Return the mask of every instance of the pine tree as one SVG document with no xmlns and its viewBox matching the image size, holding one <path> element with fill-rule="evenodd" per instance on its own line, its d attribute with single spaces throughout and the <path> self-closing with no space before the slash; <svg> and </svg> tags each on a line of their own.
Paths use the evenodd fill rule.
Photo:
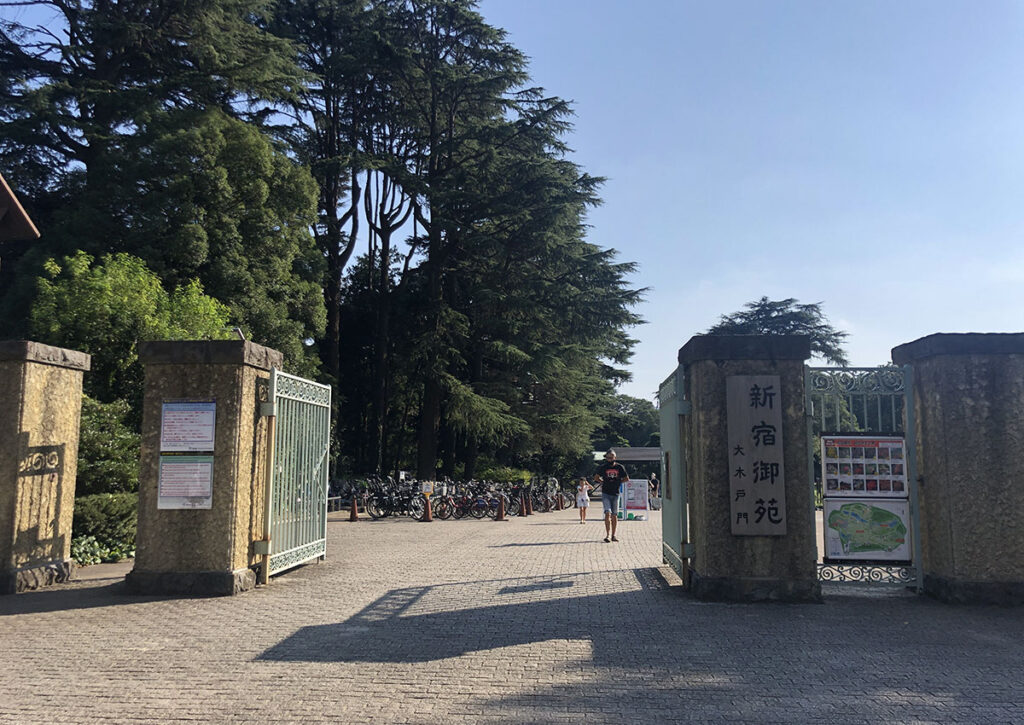
<svg viewBox="0 0 1024 725">
<path fill-rule="evenodd" d="M 24 176 L 31 191 L 29 202 L 45 236 L 19 264 L 22 281 L 39 276 L 42 259 L 83 250 L 91 254 L 129 253 L 143 258 L 171 289 L 183 279 L 199 277 L 208 293 L 228 304 L 234 320 L 259 341 L 283 348 L 292 364 L 309 371 L 303 340 L 318 334 L 324 322 L 318 287 L 321 272 L 307 232 L 315 189 L 309 177 L 251 128 L 237 119 L 251 102 L 285 99 L 299 78 L 289 43 L 262 30 L 256 21 L 266 13 L 265 0 L 126 0 L 120 3 L 45 1 L 31 4 L 55 17 L 45 30 L 6 19 L 0 26 L 0 164 Z M 25 309 L 35 291 L 23 283 L 7 294 L 6 309 Z"/>
<path fill-rule="evenodd" d="M 763 296 L 759 300 L 745 304 L 745 310 L 722 316 L 719 322 L 708 330 L 706 334 L 717 335 L 806 335 L 810 337 L 812 352 L 829 362 L 838 365 L 848 365 L 848 360 L 842 345 L 848 334 L 835 329 L 828 321 L 821 308 L 822 303 L 800 304 L 794 297 L 775 301 Z"/>
</svg>

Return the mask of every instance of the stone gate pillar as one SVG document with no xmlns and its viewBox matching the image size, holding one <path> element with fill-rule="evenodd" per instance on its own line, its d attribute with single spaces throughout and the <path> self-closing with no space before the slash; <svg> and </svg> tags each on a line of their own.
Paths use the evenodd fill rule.
<svg viewBox="0 0 1024 725">
<path fill-rule="evenodd" d="M 1024 432 L 1024 334 L 934 334 L 892 349 L 894 364 L 912 364 L 924 588 L 929 594 L 946 601 L 1024 605 Z"/>
<path fill-rule="evenodd" d="M 70 579 L 75 571 L 70 554 L 82 394 L 83 372 L 89 370 L 91 359 L 88 354 L 27 341 L 0 341 L 0 594 L 22 591 Z"/>
<path fill-rule="evenodd" d="M 152 342 L 139 344 L 139 356 L 145 367 L 145 391 L 142 428 L 138 525 L 135 566 L 126 579 L 129 589 L 137 592 L 230 595 L 253 588 L 257 582 L 253 567 L 259 560 L 252 543 L 261 537 L 268 419 L 260 417 L 260 401 L 265 398 L 270 368 L 282 366 L 282 353 L 245 340 Z"/>
<path fill-rule="evenodd" d="M 693 336 L 679 352 L 678 359 L 684 370 L 684 388 L 692 412 L 683 418 L 683 443 L 686 462 L 690 531 L 694 555 L 691 561 L 691 590 L 700 599 L 744 601 L 820 601 L 821 594 L 817 576 L 812 484 L 809 480 L 804 388 L 804 361 L 811 356 L 809 338 L 802 336 L 703 336 Z M 780 424 L 782 429 L 767 450 L 765 432 L 775 435 Z"/>
</svg>

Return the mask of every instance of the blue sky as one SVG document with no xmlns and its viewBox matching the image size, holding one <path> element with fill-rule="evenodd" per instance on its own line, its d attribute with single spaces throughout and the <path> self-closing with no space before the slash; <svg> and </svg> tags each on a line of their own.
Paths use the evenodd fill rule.
<svg viewBox="0 0 1024 725">
<path fill-rule="evenodd" d="M 831 323 L 850 334 L 847 347 L 854 366 L 886 363 L 891 347 L 936 332 L 1003 332 L 1024 330 L 1024 10 L 1023 2 L 866 1 L 848 2 L 676 2 L 664 0 L 482 0 L 479 10 L 490 24 L 506 29 L 511 42 L 530 57 L 534 83 L 575 103 L 574 159 L 590 173 L 607 177 L 602 206 L 590 213 L 591 242 L 620 250 L 620 259 L 639 263 L 634 285 L 652 288 L 639 311 L 649 323 L 633 330 L 639 342 L 631 369 L 635 378 L 621 392 L 648 399 L 674 367 L 677 348 L 730 312 L 763 295 L 822 303 Z"/>
</svg>

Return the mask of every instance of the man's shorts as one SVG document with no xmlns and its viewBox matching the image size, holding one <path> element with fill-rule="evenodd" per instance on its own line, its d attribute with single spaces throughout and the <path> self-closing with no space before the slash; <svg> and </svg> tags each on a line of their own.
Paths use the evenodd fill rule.
<svg viewBox="0 0 1024 725">
<path fill-rule="evenodd" d="M 602 494 L 603 508 L 604 513 L 606 514 L 610 513 L 614 515 L 617 513 L 618 507 L 618 500 L 619 496 L 618 494 L 612 495 L 606 494 Z"/>
</svg>

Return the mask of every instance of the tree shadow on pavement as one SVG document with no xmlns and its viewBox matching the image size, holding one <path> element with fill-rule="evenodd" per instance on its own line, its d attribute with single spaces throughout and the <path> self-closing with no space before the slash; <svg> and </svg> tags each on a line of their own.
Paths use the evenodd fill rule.
<svg viewBox="0 0 1024 725">
<path fill-rule="evenodd" d="M 1007 714 L 1024 703 L 1019 641 L 1024 640 L 1024 619 L 1010 609 L 949 607 L 924 598 L 840 598 L 831 605 L 703 603 L 668 584 L 658 569 L 619 570 L 393 589 L 344 622 L 303 627 L 257 656 L 256 661 L 282 662 L 418 664 L 492 652 L 496 663 L 516 662 L 516 646 L 542 644 L 522 662 L 551 668 L 546 680 L 525 690 L 513 681 L 476 700 L 484 712 L 516 713 L 519 722 L 564 722 L 553 715 L 595 713 L 599 722 L 666 722 L 689 721 L 866 723 L 917 720 L 1009 721 Z M 589 641 L 585 657 L 567 641 Z"/>
<path fill-rule="evenodd" d="M 586 541 L 572 541 L 568 542 L 564 541 L 538 542 L 508 543 L 488 546 L 488 548 L 528 547 L 547 546 L 583 545 L 593 545 L 594 541 L 588 540 Z"/>
<path fill-rule="evenodd" d="M 623 570 L 619 571 L 469 582 L 392 590 L 343 623 L 307 626 L 261 654 L 259 660 L 322 662 L 428 662 L 459 656 L 471 652 L 556 639 L 593 637 L 580 626 L 581 615 L 599 620 L 596 627 L 614 629 L 614 613 L 642 608 L 655 589 L 673 600 L 680 598 L 679 590 L 648 570 Z M 609 594 L 587 593 L 601 588 L 608 578 L 625 579 L 633 590 Z"/>
</svg>

